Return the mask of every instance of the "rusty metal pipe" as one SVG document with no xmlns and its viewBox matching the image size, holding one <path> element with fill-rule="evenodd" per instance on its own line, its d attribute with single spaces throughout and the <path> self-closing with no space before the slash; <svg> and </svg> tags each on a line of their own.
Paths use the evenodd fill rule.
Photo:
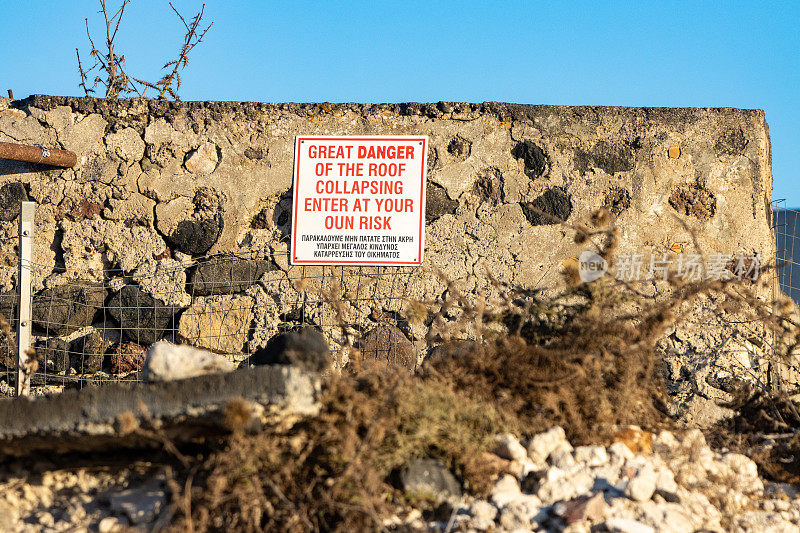
<svg viewBox="0 0 800 533">
<path fill-rule="evenodd" d="M 0 142 L 0 158 L 48 165 L 65 168 L 74 168 L 77 164 L 77 158 L 76 154 L 70 151 L 64 150 L 43 148 L 36 146 L 23 145 L 14 143 Z"/>
</svg>

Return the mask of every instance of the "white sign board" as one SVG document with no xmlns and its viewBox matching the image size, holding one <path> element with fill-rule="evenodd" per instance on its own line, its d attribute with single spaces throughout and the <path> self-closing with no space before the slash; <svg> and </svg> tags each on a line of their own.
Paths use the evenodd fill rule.
<svg viewBox="0 0 800 533">
<path fill-rule="evenodd" d="M 428 141 L 427 136 L 297 136 L 295 148 L 291 250 L 291 263 L 295 265 L 422 265 L 424 246 L 425 191 Z"/>
</svg>

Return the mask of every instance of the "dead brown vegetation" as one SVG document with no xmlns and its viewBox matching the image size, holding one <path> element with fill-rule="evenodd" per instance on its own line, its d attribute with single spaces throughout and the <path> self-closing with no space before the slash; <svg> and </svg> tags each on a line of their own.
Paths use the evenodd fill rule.
<svg viewBox="0 0 800 533">
<path fill-rule="evenodd" d="M 721 281 L 686 283 L 671 277 L 663 281 L 667 296 L 658 300 L 623 282 L 605 278 L 589 284 L 576 284 L 577 272 L 566 269 L 570 287 L 556 298 L 547 298 L 539 291 L 525 290 L 494 282 L 497 298 L 474 300 L 460 293 L 452 283 L 438 302 L 410 302 L 406 316 L 409 322 L 424 320 L 432 325 L 428 341 L 442 343 L 415 377 L 398 370 L 375 373 L 360 368 L 356 351 L 351 371 L 327 381 L 318 416 L 306 418 L 289 427 L 271 427 L 253 435 L 239 428 L 223 447 L 196 462 L 184 475 L 176 501 L 176 530 L 230 530 L 343 531 L 383 529 L 383 518 L 402 511 L 406 498 L 392 476 L 412 458 L 430 457 L 439 459 L 459 477 L 468 491 L 484 495 L 501 467 L 485 458 L 497 433 L 508 432 L 524 437 L 560 424 L 574 443 L 607 443 L 616 425 L 635 424 L 652 430 L 672 424 L 663 409 L 667 401 L 656 343 L 670 326 L 684 317 L 689 302 L 702 295 L 717 294 L 721 311 L 742 313 L 768 324 L 776 333 L 776 354 L 790 354 L 800 337 L 796 323 L 787 314 L 775 315 L 771 304 L 753 296 L 753 286 Z M 576 228 L 579 242 L 596 243 L 598 252 L 613 266 L 616 235 L 607 212 L 598 213 L 588 224 Z"/>
</svg>

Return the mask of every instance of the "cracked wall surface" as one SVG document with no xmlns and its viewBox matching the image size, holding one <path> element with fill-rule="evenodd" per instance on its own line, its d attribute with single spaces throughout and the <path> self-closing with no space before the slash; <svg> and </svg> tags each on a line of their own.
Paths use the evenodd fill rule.
<svg viewBox="0 0 800 533">
<path fill-rule="evenodd" d="M 23 101 L 0 100 L 0 140 L 68 149 L 78 153 L 78 168 L 64 170 L 0 160 L 0 243 L 13 264 L 15 226 L 14 204 L 25 195 L 38 202 L 35 262 L 43 267 L 35 278 L 36 290 L 60 285 L 75 277 L 102 281 L 104 270 L 120 269 L 152 295 L 165 301 L 163 283 L 141 281 L 205 254 L 262 250 L 273 254 L 277 268 L 261 271 L 259 277 L 279 283 L 285 270 L 295 135 L 426 135 L 430 137 L 425 265 L 439 269 L 467 293 L 493 292 L 488 271 L 502 281 L 525 287 L 561 287 L 563 261 L 576 258 L 585 246 L 574 244 L 574 230 L 554 222 L 583 223 L 600 207 L 608 207 L 617 217 L 621 254 L 674 254 L 676 243 L 688 253 L 696 242 L 704 253 L 772 257 L 770 141 L 763 111 L 735 109 L 530 106 L 498 103 L 376 104 L 283 104 L 220 102 L 166 102 L 140 99 L 110 100 L 35 95 Z M 416 276 L 405 289 L 408 297 L 430 299 L 442 294 L 447 284 L 435 275 Z M 225 294 L 250 294 L 243 300 L 260 302 L 266 296 L 279 307 L 292 289 L 271 292 L 262 281 L 261 286 L 239 287 Z M 188 307 L 192 298 L 181 288 L 171 304 Z M 3 290 L 13 289 L 13 269 L 0 274 Z M 264 323 L 253 326 L 265 339 Z M 178 286 L 187 279 L 172 272 Z"/>
</svg>

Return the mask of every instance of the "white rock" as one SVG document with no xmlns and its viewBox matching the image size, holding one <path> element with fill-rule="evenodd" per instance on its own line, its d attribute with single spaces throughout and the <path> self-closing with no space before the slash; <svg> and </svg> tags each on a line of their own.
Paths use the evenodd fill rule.
<svg viewBox="0 0 800 533">
<path fill-rule="evenodd" d="M 727 453 L 722 458 L 722 462 L 729 467 L 735 476 L 735 488 L 744 492 L 751 492 L 763 490 L 763 483 L 759 477 L 758 473 L 757 466 L 753 461 L 744 455 L 736 453 Z"/>
<path fill-rule="evenodd" d="M 605 526 L 608 531 L 616 533 L 655 533 L 655 531 L 652 527 L 637 521 L 630 519 L 622 518 L 618 518 L 610 518 L 605 521 Z"/>
<path fill-rule="evenodd" d="M 98 533 L 110 533 L 115 530 L 119 527 L 119 523 L 116 517 L 109 516 L 102 519 L 98 524 Z"/>
<path fill-rule="evenodd" d="M 515 477 L 511 475 L 506 474 L 497 481 L 490 495 L 490 499 L 495 506 L 501 508 L 511 502 L 519 499 L 522 495 L 520 487 Z"/>
<path fill-rule="evenodd" d="M 232 371 L 236 365 L 232 361 L 208 351 L 184 345 L 174 345 L 164 341 L 153 343 L 148 349 L 142 373 L 143 380 L 152 382 L 178 380 L 208 374 Z"/>
<path fill-rule="evenodd" d="M 612 457 L 612 459 L 624 459 L 626 460 L 634 456 L 633 452 L 629 449 L 627 445 L 622 442 L 616 442 L 609 446 L 608 450 Z"/>
<path fill-rule="evenodd" d="M 632 478 L 629 480 L 625 489 L 625 495 L 635 501 L 643 502 L 651 499 L 656 488 L 658 477 L 654 468 L 650 463 L 645 463 L 638 466 L 633 466 L 636 470 Z"/>
<path fill-rule="evenodd" d="M 673 494 L 677 493 L 678 487 L 673 474 L 665 465 L 656 470 L 657 479 L 656 484 L 656 490 L 664 491 Z"/>
<path fill-rule="evenodd" d="M 486 530 L 495 526 L 495 519 L 498 513 L 497 508 L 489 502 L 481 500 L 477 500 L 470 505 L 469 510 L 471 518 L 468 523 L 469 527 L 480 530 Z"/>
<path fill-rule="evenodd" d="M 502 434 L 497 437 L 495 452 L 497 455 L 505 459 L 522 463 L 527 459 L 527 453 L 524 447 L 522 446 L 517 438 L 510 434 Z"/>
<path fill-rule="evenodd" d="M 601 446 L 582 446 L 575 448 L 573 455 L 575 460 L 580 463 L 590 467 L 595 467 L 603 465 L 608 462 L 609 458 L 605 447 Z"/>
<path fill-rule="evenodd" d="M 567 470 L 575 466 L 576 462 L 572 454 L 572 447 L 567 445 L 568 446 L 561 445 L 549 455 L 549 462 L 560 469 Z"/>
<path fill-rule="evenodd" d="M 532 437 L 527 447 L 528 454 L 533 462 L 543 462 L 547 459 L 549 455 L 561 445 L 567 443 L 564 430 L 560 426 L 556 426 L 547 431 L 536 435 Z"/>
<path fill-rule="evenodd" d="M 185 166 L 188 171 L 193 174 L 211 174 L 216 168 L 219 162 L 219 158 L 216 145 L 210 142 L 206 142 L 201 145 L 189 155 L 185 162 Z"/>
</svg>

